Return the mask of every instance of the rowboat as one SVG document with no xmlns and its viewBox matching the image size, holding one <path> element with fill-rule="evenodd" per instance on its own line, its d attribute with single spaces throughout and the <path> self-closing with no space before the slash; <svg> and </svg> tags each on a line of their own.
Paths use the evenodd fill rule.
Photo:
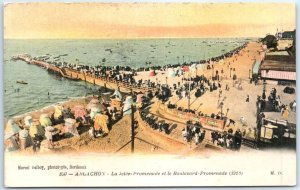
<svg viewBox="0 0 300 190">
<path fill-rule="evenodd" d="M 23 81 L 17 81 L 17 83 L 22 84 L 29 84 L 27 82 Z"/>
</svg>

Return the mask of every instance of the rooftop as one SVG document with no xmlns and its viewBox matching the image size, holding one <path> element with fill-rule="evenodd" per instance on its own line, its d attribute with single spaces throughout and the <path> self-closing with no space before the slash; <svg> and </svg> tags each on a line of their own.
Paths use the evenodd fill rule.
<svg viewBox="0 0 300 190">
<path fill-rule="evenodd" d="M 260 67 L 260 70 L 270 70 L 285 71 L 296 72 L 296 66 L 295 62 L 286 61 L 270 60 L 264 60 Z"/>
<path fill-rule="evenodd" d="M 274 52 L 267 52 L 265 56 L 265 61 L 270 61 L 274 62 L 275 61 L 280 62 L 284 62 L 294 64 L 296 63 L 295 58 L 295 57 L 290 55 L 287 51 L 276 51 Z"/>
<path fill-rule="evenodd" d="M 282 55 L 289 56 L 289 53 L 286 51 L 275 51 L 273 52 L 267 52 L 266 55 Z"/>
</svg>

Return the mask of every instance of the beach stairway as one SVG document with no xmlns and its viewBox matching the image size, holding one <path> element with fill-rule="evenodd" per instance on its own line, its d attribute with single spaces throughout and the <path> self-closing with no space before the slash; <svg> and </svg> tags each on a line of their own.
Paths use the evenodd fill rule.
<svg viewBox="0 0 300 190">
<path fill-rule="evenodd" d="M 67 74 L 64 68 L 60 68 L 59 71 L 60 75 L 65 78 L 73 80 L 80 80 L 76 77 L 72 76 L 72 73 L 71 76 Z"/>
</svg>

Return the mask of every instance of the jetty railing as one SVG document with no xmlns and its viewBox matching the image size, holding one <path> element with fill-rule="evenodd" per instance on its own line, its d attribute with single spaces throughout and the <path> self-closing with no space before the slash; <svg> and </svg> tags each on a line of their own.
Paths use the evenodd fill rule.
<svg viewBox="0 0 300 190">
<path fill-rule="evenodd" d="M 103 86 L 107 88 L 114 89 L 118 89 L 123 92 L 141 92 L 143 93 L 148 91 L 155 90 L 155 88 L 142 86 L 140 85 L 135 85 L 127 82 L 119 81 L 112 79 L 108 77 L 100 77 L 93 74 L 88 73 L 84 72 L 80 72 L 74 69 L 68 68 L 63 67 L 63 68 L 53 65 L 43 61 L 33 59 L 27 54 L 22 54 L 15 57 L 16 60 L 20 60 L 28 63 L 34 65 L 42 67 L 47 69 L 47 70 L 58 74 L 65 78 L 75 80 L 81 80 L 96 85 Z"/>
</svg>

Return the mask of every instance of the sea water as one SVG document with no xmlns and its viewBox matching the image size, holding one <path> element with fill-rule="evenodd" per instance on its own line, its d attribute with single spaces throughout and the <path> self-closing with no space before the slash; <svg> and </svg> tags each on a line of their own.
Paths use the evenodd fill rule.
<svg viewBox="0 0 300 190">
<path fill-rule="evenodd" d="M 177 64 L 179 63 L 203 60 L 223 54 L 241 45 L 247 41 L 246 39 L 237 38 L 233 39 L 225 38 L 227 39 L 206 39 L 201 38 L 197 39 L 152 39 L 118 40 L 14 40 L 10 39 L 4 40 L 4 115 L 6 119 L 10 117 L 18 115 L 44 107 L 58 102 L 65 101 L 71 98 L 89 95 L 95 92 L 98 88 L 90 84 L 86 84 L 82 81 L 71 81 L 48 73 L 45 69 L 19 61 L 10 61 L 11 57 L 23 53 L 28 53 L 33 57 L 49 54 L 51 60 L 60 55 L 60 61 L 88 65 L 111 65 L 124 65 L 137 68 L 149 66 L 146 62 L 151 62 L 150 66 L 159 65 Z M 27 85 L 15 83 L 19 80 L 27 81 Z"/>
</svg>

